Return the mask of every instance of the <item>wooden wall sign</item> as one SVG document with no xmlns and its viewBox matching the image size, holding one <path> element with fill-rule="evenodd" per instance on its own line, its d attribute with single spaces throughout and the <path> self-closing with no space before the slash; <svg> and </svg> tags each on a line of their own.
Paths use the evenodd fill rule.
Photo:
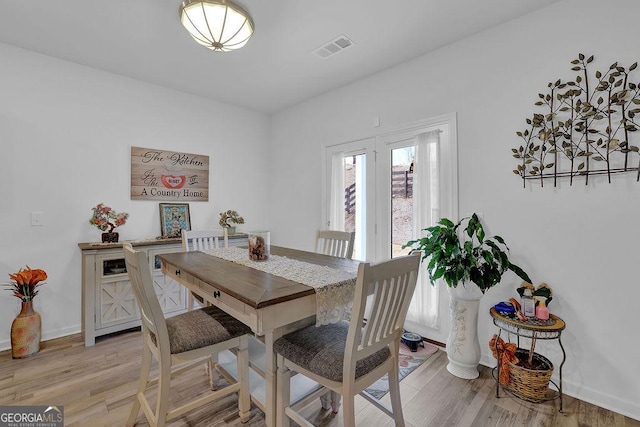
<svg viewBox="0 0 640 427">
<path fill-rule="evenodd" d="M 186 201 L 208 201 L 209 181 L 209 156 L 173 151 L 136 147 L 131 147 L 131 200 Z"/>
</svg>

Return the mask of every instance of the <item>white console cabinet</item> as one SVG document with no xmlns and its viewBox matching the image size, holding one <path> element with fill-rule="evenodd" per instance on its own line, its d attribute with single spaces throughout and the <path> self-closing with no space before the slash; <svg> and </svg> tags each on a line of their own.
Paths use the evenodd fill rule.
<svg viewBox="0 0 640 427">
<path fill-rule="evenodd" d="M 104 243 L 93 242 L 77 244 L 82 252 L 82 329 L 86 346 L 94 346 L 96 337 L 135 327 L 140 326 L 140 314 L 126 270 L 122 243 Z M 156 255 L 181 251 L 181 238 L 134 241 L 129 241 L 136 250 L 141 250 L 147 253 L 159 302 L 166 316 L 185 312 L 187 307 L 186 288 L 161 272 L 161 264 Z M 237 234 L 229 237 L 229 246 L 246 245 L 247 234 Z"/>
<path fill-rule="evenodd" d="M 134 327 L 140 326 L 140 313 L 128 277 L 121 243 L 80 243 L 79 246 L 82 251 L 82 301 L 83 307 L 82 324 L 85 346 L 94 346 L 96 337 Z M 162 239 L 164 240 L 130 241 L 136 250 L 146 251 L 153 274 L 153 280 L 161 307 L 167 316 L 186 311 L 186 292 L 184 287 L 162 273 L 160 263 L 155 255 L 181 251 L 181 239 Z"/>
</svg>

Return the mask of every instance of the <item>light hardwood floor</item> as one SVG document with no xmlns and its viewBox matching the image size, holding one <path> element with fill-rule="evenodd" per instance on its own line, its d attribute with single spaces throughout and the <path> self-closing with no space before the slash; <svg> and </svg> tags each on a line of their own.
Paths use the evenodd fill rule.
<svg viewBox="0 0 640 427">
<path fill-rule="evenodd" d="M 85 348 L 81 336 L 77 335 L 44 342 L 40 353 L 28 359 L 13 360 L 10 351 L 0 352 L 0 405 L 64 405 L 65 426 L 122 426 L 129 413 L 141 363 L 140 331 L 130 331 L 121 334 L 100 338 L 94 347 Z M 480 377 L 472 381 L 458 379 L 446 372 L 446 354 L 441 350 L 401 382 L 401 390 L 406 426 L 639 426 L 640 422 L 567 396 L 563 413 L 558 413 L 558 401 L 541 404 L 526 403 L 512 397 L 495 398 L 495 385 L 489 368 L 482 367 Z M 170 426 L 243 426 L 238 417 L 234 398 L 230 397 L 208 408 L 194 411 L 170 424 Z M 195 369 L 174 383 L 172 399 L 176 401 L 187 399 L 207 390 L 208 380 L 204 370 Z M 357 398 L 357 425 L 370 427 L 393 426 L 392 421 L 363 399 Z M 323 427 L 342 427 L 342 416 L 333 417 L 316 403 L 306 410 L 307 419 Z M 265 426 L 262 412 L 254 406 L 248 426 Z M 141 414 L 137 425 L 148 425 Z"/>
</svg>

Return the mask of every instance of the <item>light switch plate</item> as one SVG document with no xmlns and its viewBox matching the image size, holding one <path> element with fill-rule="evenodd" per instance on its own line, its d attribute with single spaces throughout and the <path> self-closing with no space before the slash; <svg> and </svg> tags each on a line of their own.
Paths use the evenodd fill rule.
<svg viewBox="0 0 640 427">
<path fill-rule="evenodd" d="M 31 226 L 43 226 L 43 212 L 31 212 L 30 216 L 31 222 Z"/>
</svg>

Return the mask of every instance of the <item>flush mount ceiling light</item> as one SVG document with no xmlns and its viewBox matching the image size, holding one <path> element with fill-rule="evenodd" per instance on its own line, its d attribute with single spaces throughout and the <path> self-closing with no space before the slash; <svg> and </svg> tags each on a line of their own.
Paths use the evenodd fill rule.
<svg viewBox="0 0 640 427">
<path fill-rule="evenodd" d="M 244 46 L 252 35 L 254 30 L 254 24 L 252 18 L 246 10 L 231 1 L 225 0 L 184 0 L 180 8 L 180 18 L 183 25 L 196 42 L 214 51 L 228 51 L 238 49 Z"/>
</svg>

